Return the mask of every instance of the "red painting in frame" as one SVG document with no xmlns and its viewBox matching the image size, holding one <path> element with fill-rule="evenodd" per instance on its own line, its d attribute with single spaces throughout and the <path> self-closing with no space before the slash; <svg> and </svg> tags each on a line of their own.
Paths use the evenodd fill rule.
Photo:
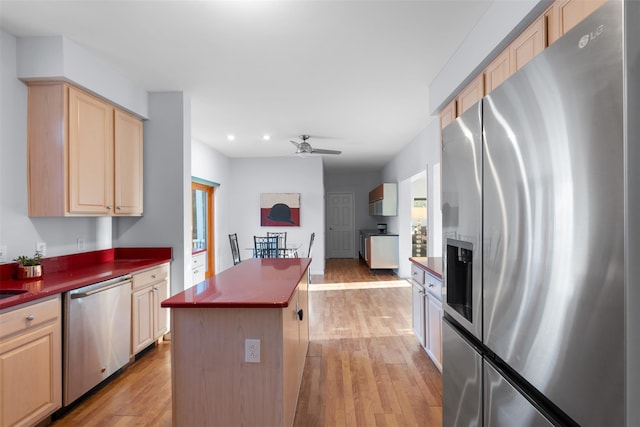
<svg viewBox="0 0 640 427">
<path fill-rule="evenodd" d="M 260 198 L 260 210 L 261 226 L 300 226 L 300 193 L 261 193 Z"/>
</svg>

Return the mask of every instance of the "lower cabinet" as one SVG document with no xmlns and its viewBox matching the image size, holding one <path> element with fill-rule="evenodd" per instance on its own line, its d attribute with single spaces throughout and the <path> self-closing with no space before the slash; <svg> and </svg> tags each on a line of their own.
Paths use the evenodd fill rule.
<svg viewBox="0 0 640 427">
<path fill-rule="evenodd" d="M 16 308 L 0 315 L 0 426 L 27 425 L 36 425 L 62 406 L 61 300 L 59 296 L 48 300 Z"/>
<path fill-rule="evenodd" d="M 207 252 L 205 251 L 192 255 L 192 286 L 205 280 L 207 267 L 206 264 Z"/>
<path fill-rule="evenodd" d="M 442 371 L 442 321 L 443 311 L 441 301 L 436 298 L 431 294 L 427 293 L 426 296 L 426 323 L 425 328 L 427 331 L 427 337 L 425 341 L 425 350 L 439 370 Z"/>
<path fill-rule="evenodd" d="M 423 347 L 425 346 L 425 298 L 425 290 L 422 281 L 424 277 L 424 273 L 416 266 L 412 265 L 412 274 L 413 278 L 412 283 L 412 328 L 414 333 Z M 417 276 L 421 278 L 417 281 Z"/>
<path fill-rule="evenodd" d="M 441 288 L 441 280 L 427 271 L 414 264 L 411 265 L 412 279 L 412 328 L 414 333 L 423 347 L 438 369 L 442 372 L 442 320 L 443 312 L 441 300 L 436 297 Z"/>
<path fill-rule="evenodd" d="M 161 308 L 160 303 L 169 296 L 169 263 L 134 274 L 132 281 L 132 332 L 131 355 L 135 355 L 155 341 L 168 331 L 168 309 Z"/>
</svg>

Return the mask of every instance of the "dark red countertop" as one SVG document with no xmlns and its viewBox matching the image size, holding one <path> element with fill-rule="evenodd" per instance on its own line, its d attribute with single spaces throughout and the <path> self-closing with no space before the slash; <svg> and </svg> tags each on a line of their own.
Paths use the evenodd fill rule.
<svg viewBox="0 0 640 427">
<path fill-rule="evenodd" d="M 428 271 L 435 276 L 442 279 L 442 270 L 443 266 L 441 257 L 410 257 L 409 260 L 415 264 Z"/>
<path fill-rule="evenodd" d="M 311 258 L 252 258 L 244 261 L 171 297 L 161 303 L 161 307 L 178 308 L 271 308 L 288 307 L 289 302 L 300 280 L 304 277 L 311 262 Z"/>
<path fill-rule="evenodd" d="M 0 310 L 53 295 L 62 293 L 94 283 L 131 273 L 171 261 L 172 257 L 172 248 L 116 248 L 48 258 L 42 259 L 43 276 L 35 279 L 16 280 L 17 263 L 0 264 L 0 291 L 26 290 L 26 292 L 0 300 Z"/>
</svg>

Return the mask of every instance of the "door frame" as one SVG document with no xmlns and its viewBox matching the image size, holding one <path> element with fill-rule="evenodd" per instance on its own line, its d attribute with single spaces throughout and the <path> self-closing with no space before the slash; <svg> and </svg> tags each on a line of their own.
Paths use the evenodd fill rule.
<svg viewBox="0 0 640 427">
<path fill-rule="evenodd" d="M 212 277 L 215 272 L 215 243 L 214 220 L 215 207 L 214 200 L 215 185 L 206 181 L 192 177 L 191 188 L 192 201 L 191 205 L 193 210 L 193 190 L 199 190 L 207 192 L 207 234 L 206 238 L 207 240 L 207 257 L 205 277 L 206 278 Z M 193 211 L 191 216 L 193 219 Z M 192 244 L 192 252 L 193 250 L 193 242 Z"/>
</svg>

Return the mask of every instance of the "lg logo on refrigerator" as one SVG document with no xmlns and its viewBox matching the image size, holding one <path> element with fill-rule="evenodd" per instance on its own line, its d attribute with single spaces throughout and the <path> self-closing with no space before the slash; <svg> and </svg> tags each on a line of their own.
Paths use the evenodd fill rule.
<svg viewBox="0 0 640 427">
<path fill-rule="evenodd" d="M 604 32 L 604 25 L 599 25 L 596 30 L 592 32 L 581 37 L 579 41 L 579 48 L 581 49 L 587 46 L 590 41 L 593 40 L 599 36 Z"/>
</svg>

